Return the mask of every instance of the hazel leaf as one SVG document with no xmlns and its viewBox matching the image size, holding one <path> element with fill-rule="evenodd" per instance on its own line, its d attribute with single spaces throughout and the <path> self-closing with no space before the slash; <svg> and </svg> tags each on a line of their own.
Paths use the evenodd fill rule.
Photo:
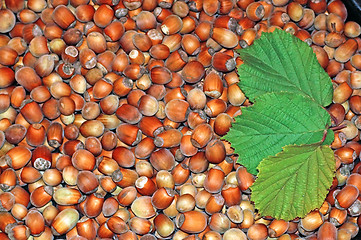
<svg viewBox="0 0 361 240">
<path fill-rule="evenodd" d="M 306 145 L 294 145 L 284 146 L 283 151 L 274 156 L 268 157 L 261 162 L 258 167 L 259 172 L 258 177 L 251 187 L 252 192 L 251 199 L 254 203 L 260 214 L 264 216 L 271 216 L 277 219 L 291 220 L 297 217 L 303 217 L 312 210 L 321 206 L 325 198 L 332 183 L 335 167 L 334 153 L 330 147 L 317 143 Z"/>
<path fill-rule="evenodd" d="M 324 144 L 331 144 L 333 140 L 333 132 L 327 128 L 331 125 L 331 120 L 329 115 L 326 110 L 306 96 L 292 93 L 281 92 L 279 93 L 270 93 L 259 96 L 256 100 L 254 105 L 242 109 L 242 114 L 236 117 L 231 129 L 224 138 L 230 142 L 235 151 L 239 156 L 239 162 L 246 167 L 249 172 L 256 175 L 257 173 L 257 167 L 264 158 L 274 155 L 282 151 L 282 147 L 292 144 L 310 144 L 322 141 L 326 134 Z"/>
<path fill-rule="evenodd" d="M 239 54 L 244 63 L 239 67 L 238 72 L 240 80 L 239 85 L 241 89 L 245 92 L 248 98 L 253 102 L 256 97 L 265 93 L 285 91 L 294 93 L 307 95 L 317 103 L 325 107 L 332 103 L 332 86 L 331 79 L 318 62 L 316 56 L 311 48 L 307 44 L 296 37 L 282 30 L 277 29 L 272 33 L 262 33 L 261 37 L 253 43 L 250 47 L 239 50 Z"/>
</svg>

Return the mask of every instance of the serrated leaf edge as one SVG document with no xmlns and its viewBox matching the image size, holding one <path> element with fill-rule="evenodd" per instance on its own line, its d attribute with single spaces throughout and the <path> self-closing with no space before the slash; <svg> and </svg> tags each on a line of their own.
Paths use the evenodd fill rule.
<svg viewBox="0 0 361 240">
<path fill-rule="evenodd" d="M 324 99 L 323 100 L 321 95 L 320 102 L 325 104 L 320 104 L 317 100 L 311 97 L 312 92 L 307 93 L 306 91 L 301 91 L 300 88 L 298 94 L 302 94 L 308 97 L 313 101 L 320 105 L 320 106 L 325 107 L 332 103 L 332 84 L 328 86 L 329 90 Z M 322 75 L 323 74 L 329 78 L 327 74 L 323 69 L 317 60 L 316 54 L 312 51 L 308 51 L 310 52 L 310 56 L 312 63 L 310 66 L 313 71 L 309 71 L 310 73 L 314 72 L 315 65 L 317 65 L 317 72 Z M 293 36 L 293 35 L 283 30 L 275 29 L 274 33 L 270 32 L 266 32 L 262 33 L 262 36 L 265 35 L 264 40 L 269 40 L 270 37 L 272 37 L 272 34 L 276 33 L 280 39 L 286 36 Z M 296 37 L 292 37 L 291 39 L 294 44 L 298 44 L 302 45 L 306 48 L 311 48 L 308 44 Z M 250 50 L 248 47 L 244 49 L 237 49 L 237 52 L 242 60 L 242 55 L 247 55 Z M 242 68 L 248 67 L 248 60 L 244 60 L 245 64 L 241 64 L 237 69 L 238 76 Z M 258 96 L 250 97 L 246 90 L 244 91 L 246 96 L 252 101 L 255 101 Z M 260 41 L 255 41 L 252 46 L 257 47 L 260 45 Z M 243 87 L 241 78 L 237 85 L 242 89 Z M 270 92 L 263 93 L 265 94 L 275 92 L 277 93 L 282 91 L 274 91 Z M 297 48 L 298 51 L 301 48 Z M 310 84 L 309 87 L 313 87 Z M 300 53 L 299 55 L 304 55 Z M 331 83 L 331 78 L 329 82 Z M 310 78 L 308 75 L 308 79 Z"/>
<path fill-rule="evenodd" d="M 278 95 L 289 95 L 293 94 L 294 95 L 298 95 L 313 102 L 325 111 L 327 110 L 322 106 L 313 100 L 310 96 L 300 93 L 291 93 L 287 91 L 280 91 L 278 92 L 268 92 L 260 95 L 255 98 L 255 100 L 254 104 L 248 107 L 244 107 L 244 112 L 252 111 L 252 108 L 256 107 L 258 103 L 257 102 L 258 99 L 267 97 L 267 95 L 273 95 L 277 96 Z M 250 164 L 243 165 L 245 164 L 242 160 L 240 156 L 239 155 L 237 162 L 241 164 L 246 167 L 249 172 L 255 175 L 258 175 L 257 171 L 252 169 L 248 169 L 248 165 Z M 231 129 L 226 135 L 221 138 L 226 140 L 232 144 L 232 142 L 227 138 L 228 137 L 230 132 L 232 136 L 233 135 L 232 127 Z M 331 125 L 331 117 L 329 117 L 325 127 L 326 131 Z M 242 113 L 241 115 L 234 117 L 235 121 L 231 124 L 233 128 L 233 124 L 237 122 L 237 120 L 242 118 Z M 241 151 L 242 150 L 235 147 L 232 147 L 235 149 L 235 153 L 237 153 Z M 291 144 L 284 146 L 283 146 L 281 151 L 279 153 L 283 151 L 284 150 L 283 148 L 288 146 Z M 258 172 L 259 171 L 258 169 L 259 163 L 257 167 Z M 273 155 L 271 155 L 267 157 L 271 157 Z M 263 160 L 263 158 L 260 162 L 260 164 Z M 308 131 L 311 132 L 315 132 L 313 131 Z M 308 145 L 310 144 L 306 144 L 304 145 Z M 328 144 L 323 144 L 326 145 Z"/>
<path fill-rule="evenodd" d="M 281 148 L 283 150 L 273 156 L 269 156 L 263 159 L 260 163 L 257 167 L 257 171 L 258 170 L 260 174 L 260 172 L 262 165 L 264 165 L 264 161 L 263 160 L 269 158 L 277 158 L 281 154 L 288 151 L 287 148 L 294 146 L 310 146 L 314 145 L 320 147 L 320 148 L 324 148 L 326 147 L 332 150 L 330 147 L 330 145 L 322 145 L 322 142 L 316 142 L 318 143 L 306 144 L 299 144 L 301 145 L 293 144 L 287 145 Z M 263 211 L 256 206 L 256 202 L 252 201 L 253 191 L 253 184 L 250 188 L 251 192 L 251 201 L 255 204 L 255 208 L 258 210 L 259 214 L 264 215 L 268 215 L 266 214 L 268 213 L 264 214 L 264 211 Z M 315 208 L 308 211 L 303 211 L 306 212 L 303 216 L 296 216 L 301 218 L 307 215 L 309 211 L 310 212 L 320 207 L 315 207 Z M 293 218 L 283 218 L 286 222 L 287 221 L 293 220 Z M 334 174 L 336 170 L 334 166 L 333 174 Z M 326 188 L 328 189 L 331 187 L 332 183 L 332 181 L 329 187 Z M 280 219 L 282 218 L 280 218 L 275 217 L 275 218 Z M 320 201 L 322 203 L 318 204 L 320 205 L 323 203 Z M 334 161 L 336 160 L 334 159 L 333 159 Z M 326 194 L 325 197 L 326 199 Z"/>
</svg>

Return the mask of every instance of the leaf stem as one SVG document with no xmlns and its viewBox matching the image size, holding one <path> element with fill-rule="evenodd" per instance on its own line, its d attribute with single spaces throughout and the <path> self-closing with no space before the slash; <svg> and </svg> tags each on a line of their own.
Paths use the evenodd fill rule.
<svg viewBox="0 0 361 240">
<path fill-rule="evenodd" d="M 343 124 L 329 128 L 334 131 L 340 130 L 348 126 L 344 125 L 346 124 Z"/>
<path fill-rule="evenodd" d="M 334 131 L 340 130 L 348 126 L 344 125 L 346 124 L 343 124 L 329 128 Z M 326 138 L 327 134 L 327 130 L 324 130 L 323 136 L 321 140 L 321 142 L 324 142 Z"/>
<path fill-rule="evenodd" d="M 324 130 L 323 136 L 321 140 L 322 144 L 325 140 L 327 135 L 327 130 Z"/>
</svg>

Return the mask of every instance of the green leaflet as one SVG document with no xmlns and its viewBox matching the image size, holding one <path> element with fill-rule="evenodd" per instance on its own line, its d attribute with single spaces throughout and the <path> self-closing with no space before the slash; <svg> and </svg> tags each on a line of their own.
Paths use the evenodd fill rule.
<svg viewBox="0 0 361 240">
<path fill-rule="evenodd" d="M 259 96 L 256 100 L 253 106 L 242 109 L 242 115 L 238 116 L 232 126 L 225 139 L 231 142 L 235 151 L 239 156 L 239 162 L 246 167 L 249 172 L 253 174 L 257 174 L 257 165 L 265 158 L 280 152 L 284 146 L 292 144 L 309 144 L 321 141 L 326 130 L 331 137 L 327 137 L 324 143 L 329 145 L 333 140 L 333 135 L 332 131 L 327 129 L 331 123 L 329 114 L 315 102 L 306 96 L 292 93 L 282 92 L 278 93 L 270 93 Z"/>
<path fill-rule="evenodd" d="M 251 101 L 254 101 L 256 97 L 269 92 L 277 92 L 284 91 L 306 95 L 322 106 L 328 106 L 332 101 L 332 85 L 329 76 L 319 64 L 313 50 L 307 44 L 290 34 L 278 29 L 273 33 L 262 33 L 261 38 L 255 41 L 253 45 L 245 49 L 239 49 L 240 58 L 245 62 L 239 68 L 238 72 L 240 79 L 239 86 L 244 91 Z"/>
<path fill-rule="evenodd" d="M 263 160 L 259 165 L 259 173 L 257 179 L 251 188 L 252 192 L 251 200 L 255 202 L 255 207 L 259 210 L 261 215 L 267 216 L 269 215 L 278 219 L 291 220 L 297 217 L 303 217 L 310 211 L 321 206 L 332 183 L 335 169 L 335 164 L 333 151 L 328 147 L 319 143 L 298 146 L 296 145 L 284 147 L 283 151 L 274 156 L 269 157 Z"/>
</svg>

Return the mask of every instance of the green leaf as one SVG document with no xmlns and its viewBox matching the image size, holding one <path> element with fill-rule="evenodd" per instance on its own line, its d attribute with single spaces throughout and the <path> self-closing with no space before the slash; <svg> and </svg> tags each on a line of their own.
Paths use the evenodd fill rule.
<svg viewBox="0 0 361 240">
<path fill-rule="evenodd" d="M 251 200 L 254 201 L 256 207 L 262 216 L 271 216 L 277 219 L 291 220 L 297 217 L 303 217 L 312 210 L 321 206 L 325 198 L 332 183 L 335 169 L 335 164 L 334 155 L 332 149 L 319 143 L 314 144 L 286 146 L 279 154 L 267 158 L 262 161 L 258 167 L 259 171 L 258 177 L 251 188 L 252 192 Z"/>
<path fill-rule="evenodd" d="M 240 57 L 245 62 L 239 68 L 238 72 L 240 79 L 239 86 L 246 94 L 248 98 L 253 102 L 256 97 L 265 93 L 285 91 L 306 95 L 322 106 L 326 106 L 332 103 L 332 84 L 329 76 L 320 65 L 311 47 L 296 37 L 282 30 L 277 29 L 272 33 L 265 33 L 249 47 L 244 49 L 239 50 Z"/>
<path fill-rule="evenodd" d="M 322 140 L 325 132 L 331 124 L 330 116 L 325 109 L 304 95 L 295 94 L 284 92 L 272 93 L 265 94 L 257 98 L 255 104 L 250 107 L 242 108 L 242 115 L 236 117 L 231 129 L 224 138 L 230 142 L 235 151 L 239 156 L 239 162 L 246 167 L 249 172 L 253 174 L 257 174 L 256 168 L 262 159 L 280 152 L 284 146 L 292 144 L 309 144 L 318 142 Z M 331 144 L 333 137 L 331 129 L 330 137 L 327 137 L 324 144 Z"/>
</svg>

